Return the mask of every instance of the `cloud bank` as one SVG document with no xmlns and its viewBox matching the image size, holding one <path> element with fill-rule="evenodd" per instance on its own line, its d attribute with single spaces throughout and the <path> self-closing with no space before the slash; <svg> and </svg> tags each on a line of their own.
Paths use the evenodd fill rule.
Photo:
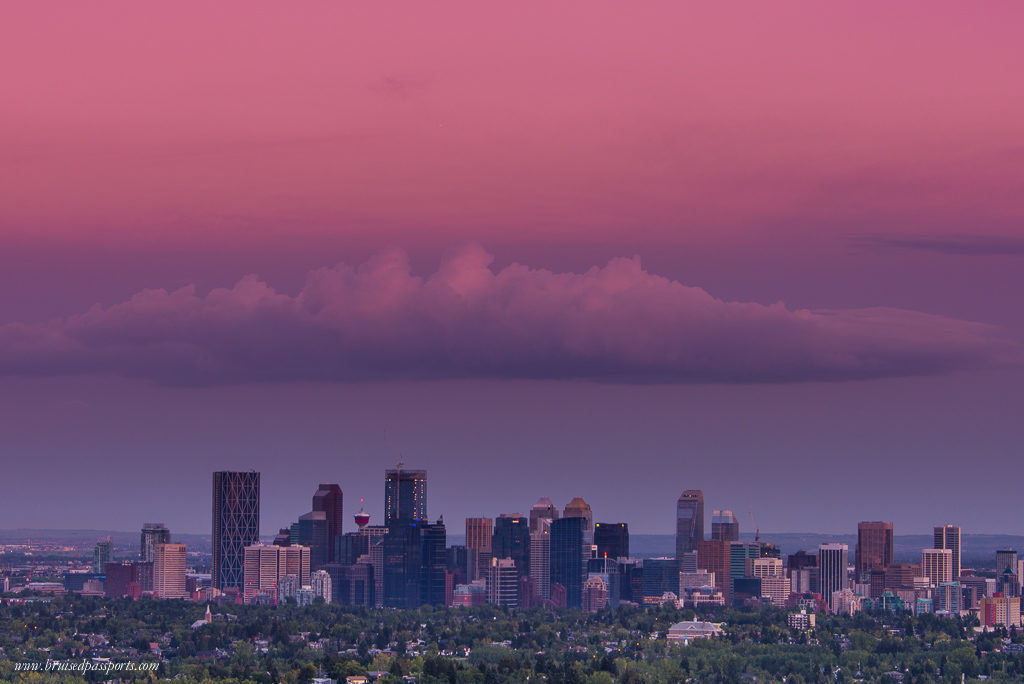
<svg viewBox="0 0 1024 684">
<path fill-rule="evenodd" d="M 618 258 L 582 273 L 559 273 L 515 264 L 495 271 L 490 253 L 470 245 L 451 255 L 429 277 L 416 276 L 402 252 L 384 253 L 356 267 L 343 265 L 311 271 L 298 295 L 282 294 L 255 276 L 244 277 L 233 287 L 200 294 L 191 286 L 174 291 L 144 290 L 125 302 L 39 325 L 7 324 L 0 327 L 0 375 L 114 374 L 174 385 L 204 385 L 273 381 L 338 381 L 471 378 L 566 379 L 645 383 L 750 383 L 832 381 L 939 374 L 999 365 L 1019 351 L 1012 344 L 997 340 L 988 326 L 910 311 L 885 308 L 810 311 L 717 299 L 705 291 L 645 271 L 638 258 Z"/>
</svg>

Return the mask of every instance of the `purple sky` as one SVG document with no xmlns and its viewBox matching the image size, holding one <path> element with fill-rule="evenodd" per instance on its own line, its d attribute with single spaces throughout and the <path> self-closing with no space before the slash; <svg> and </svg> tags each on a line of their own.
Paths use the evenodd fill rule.
<svg viewBox="0 0 1024 684">
<path fill-rule="evenodd" d="M 299 16 L 273 3 L 179 4 L 171 11 L 122 1 L 89 10 L 68 1 L 60 9 L 20 5 L 0 31 L 0 61 L 21 65 L 0 87 L 0 438 L 3 484 L 0 526 L 135 528 L 156 519 L 183 533 L 208 531 L 211 470 L 256 468 L 264 472 L 263 525 L 268 534 L 306 511 L 318 481 L 338 481 L 353 513 L 360 497 L 380 520 L 383 471 L 398 459 L 429 472 L 429 510 L 460 530 L 463 516 L 525 511 L 543 494 L 559 504 L 583 495 L 601 521 L 628 521 L 635 532 L 669 532 L 681 489 L 703 487 L 708 508 L 729 508 L 766 530 L 850 532 L 863 519 L 892 519 L 901 533 L 953 521 L 975 531 L 1024 533 L 1017 517 L 1024 390 L 1024 92 L 1016 84 L 1024 65 L 1016 33 L 1024 14 L 1019 3 L 993 3 L 981 14 L 954 3 L 690 7 L 664 1 L 624 15 L 615 5 L 560 5 L 485 12 L 472 3 L 350 7 L 326 5 Z"/>
</svg>

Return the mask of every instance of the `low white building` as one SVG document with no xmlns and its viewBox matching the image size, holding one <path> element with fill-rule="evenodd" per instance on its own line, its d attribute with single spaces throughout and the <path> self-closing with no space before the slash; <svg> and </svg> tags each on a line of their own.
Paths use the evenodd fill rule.
<svg viewBox="0 0 1024 684">
<path fill-rule="evenodd" d="M 676 623 L 670 627 L 667 636 L 668 641 L 677 643 L 681 642 L 685 645 L 690 645 L 695 639 L 709 638 L 723 635 L 725 631 L 721 628 L 722 623 L 715 623 L 698 621 L 695 617 L 693 621 Z"/>
</svg>

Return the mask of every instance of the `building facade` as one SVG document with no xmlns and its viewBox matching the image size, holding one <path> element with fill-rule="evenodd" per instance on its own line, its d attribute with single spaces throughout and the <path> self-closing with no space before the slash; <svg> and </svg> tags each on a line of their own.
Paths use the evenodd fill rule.
<svg viewBox="0 0 1024 684">
<path fill-rule="evenodd" d="M 259 542 L 260 492 L 260 473 L 252 471 L 244 472 L 220 471 L 213 473 L 213 511 L 212 550 L 213 562 L 212 581 L 214 587 L 222 591 L 233 590 L 241 593 L 243 587 L 245 547 Z"/>
</svg>

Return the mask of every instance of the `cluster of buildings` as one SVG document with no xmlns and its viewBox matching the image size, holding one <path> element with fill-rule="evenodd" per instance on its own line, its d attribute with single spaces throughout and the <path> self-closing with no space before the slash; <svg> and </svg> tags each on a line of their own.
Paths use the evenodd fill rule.
<svg viewBox="0 0 1024 684">
<path fill-rule="evenodd" d="M 919 563 L 895 563 L 892 522 L 860 522 L 853 559 L 846 544 L 821 544 L 815 554 L 803 551 L 783 557 L 778 547 L 758 539 L 741 541 L 738 520 L 730 510 L 713 510 L 707 536 L 703 490 L 684 490 L 676 504 L 676 548 L 674 557 L 638 559 L 630 555 L 628 523 L 595 521 L 590 505 L 577 496 L 560 509 L 544 496 L 527 512 L 465 519 L 465 543 L 449 546 L 445 519 L 427 519 L 427 471 L 404 469 L 401 464 L 385 472 L 384 521 L 374 526 L 363 509 L 354 515 L 355 531 L 343 531 L 343 492 L 337 484 L 321 484 L 312 496 L 311 510 L 277 533 L 270 545 L 260 542 L 260 475 L 257 471 L 213 473 L 212 572 L 207 575 L 188 571 L 185 544 L 175 543 L 162 523 L 142 527 L 138 559 L 115 562 L 109 539 L 95 545 L 92 573 L 76 573 L 68 590 L 122 597 L 188 598 L 201 601 L 275 604 L 292 598 L 301 605 L 320 600 L 346 605 L 410 608 L 422 606 L 472 606 L 487 603 L 513 607 L 550 606 L 599 610 L 611 605 L 675 602 L 681 605 L 756 605 L 794 608 L 797 626 L 813 621 L 813 612 L 851 613 L 868 608 L 954 615 L 975 611 L 982 625 L 1020 625 L 1021 578 L 1024 564 L 1011 549 L 997 552 L 997 577 L 978 576 L 961 567 L 959 526 L 935 526 L 933 548 L 923 549 Z"/>
</svg>

